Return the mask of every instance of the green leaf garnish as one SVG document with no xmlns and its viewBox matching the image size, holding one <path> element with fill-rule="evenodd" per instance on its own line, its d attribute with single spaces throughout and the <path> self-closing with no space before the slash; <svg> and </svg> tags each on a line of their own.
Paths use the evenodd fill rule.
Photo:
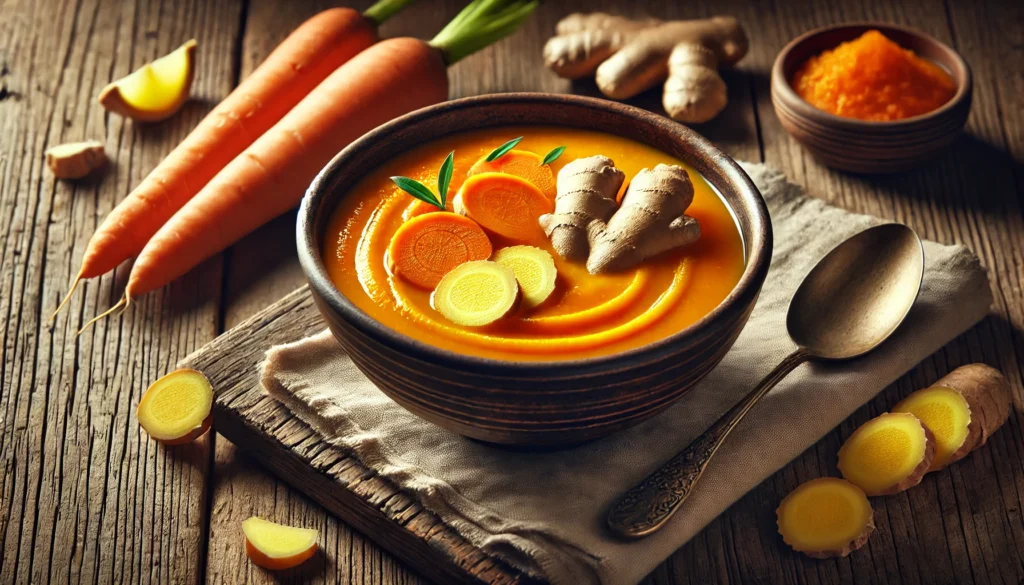
<svg viewBox="0 0 1024 585">
<path fill-rule="evenodd" d="M 510 140 L 503 144 L 490 153 L 486 158 L 486 162 L 492 162 L 504 155 L 514 148 L 523 138 L 523 136 Z"/>
<path fill-rule="evenodd" d="M 567 147 L 563 145 L 555 148 L 548 153 L 544 158 L 541 164 L 541 166 L 550 164 L 559 158 L 563 154 Z"/>
<path fill-rule="evenodd" d="M 453 173 L 454 159 L 454 150 L 447 157 L 439 170 L 438 177 L 438 193 L 440 197 L 440 206 L 442 209 L 446 208 L 448 188 Z"/>
<path fill-rule="evenodd" d="M 438 200 L 434 194 L 424 185 L 418 181 L 407 177 L 399 176 L 392 176 L 391 179 L 399 188 L 415 198 L 438 207 L 442 210 L 446 209 Z"/>
</svg>

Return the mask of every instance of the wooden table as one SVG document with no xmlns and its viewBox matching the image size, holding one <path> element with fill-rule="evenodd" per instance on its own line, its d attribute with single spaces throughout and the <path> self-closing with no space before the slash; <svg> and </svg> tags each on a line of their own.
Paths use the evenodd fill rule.
<svg viewBox="0 0 1024 585">
<path fill-rule="evenodd" d="M 74 337 L 82 322 L 120 297 L 128 267 L 87 285 L 55 322 L 47 321 L 77 267 L 87 240 L 103 216 L 244 76 L 301 20 L 333 2 L 269 0 L 134 0 L 6 0 L 0 9 L 0 308 L 3 355 L 0 371 L 0 583 L 255 583 L 288 582 L 396 584 L 422 582 L 413 571 L 238 453 L 230 442 L 212 434 L 189 446 L 166 450 L 147 438 L 134 417 L 141 391 L 182 357 L 303 283 L 294 253 L 293 214 L 282 217 L 165 289 L 142 298 L 135 309 Z M 567 0 L 546 2 L 520 33 L 456 65 L 450 72 L 452 96 L 508 91 L 596 92 L 590 83 L 573 86 L 541 68 L 540 48 L 559 17 L 575 10 L 605 9 L 668 18 L 734 13 L 749 27 L 751 53 L 728 78 L 731 103 L 719 120 L 697 128 L 736 158 L 773 163 L 813 193 L 840 206 L 910 224 L 925 238 L 970 246 L 988 267 L 996 302 L 991 317 L 924 362 L 721 516 L 649 577 L 649 583 L 1024 583 L 1024 213 L 1024 4 L 986 0 L 974 3 L 955 0 L 749 3 L 738 1 L 626 2 Z M 781 130 L 770 104 L 767 73 L 777 51 L 791 38 L 815 26 L 868 18 L 913 25 L 956 47 L 973 67 L 976 94 L 967 133 L 950 152 L 920 170 L 887 177 L 849 176 L 823 168 Z M 835 452 L 854 427 L 958 364 L 981 360 L 1004 370 L 1015 388 L 1015 414 L 987 447 L 903 494 L 874 501 L 878 529 L 866 548 L 843 560 L 813 561 L 790 552 L 774 532 L 774 510 L 781 497 L 801 481 L 835 471 Z M 192 37 L 198 38 L 201 54 L 193 100 L 169 122 L 143 127 L 104 112 L 94 101 L 100 87 Z M 291 575 L 274 576 L 250 565 L 244 554 L 238 523 L 254 512 L 323 530 L 324 560 Z M 49 145 L 88 138 L 103 140 L 114 163 L 103 178 L 76 183 L 54 181 L 41 156 Z M 423 0 L 383 28 L 383 34 L 429 36 L 454 14 L 462 2 Z M 656 92 L 638 101 L 657 107 Z"/>
</svg>

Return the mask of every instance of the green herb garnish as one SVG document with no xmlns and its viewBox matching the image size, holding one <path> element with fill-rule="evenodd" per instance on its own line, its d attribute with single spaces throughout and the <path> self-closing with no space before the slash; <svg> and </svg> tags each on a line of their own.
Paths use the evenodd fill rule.
<svg viewBox="0 0 1024 585">
<path fill-rule="evenodd" d="M 541 164 L 541 166 L 550 164 L 556 160 L 565 152 L 566 146 L 562 145 L 555 148 L 548 153 L 544 158 Z"/>
<path fill-rule="evenodd" d="M 446 208 L 448 188 L 453 174 L 454 158 L 454 150 L 446 158 L 439 170 L 438 177 L 438 190 L 440 197 L 440 206 L 442 209 Z"/>
<path fill-rule="evenodd" d="M 411 196 L 422 201 L 435 206 L 442 210 L 446 210 L 447 196 L 454 165 L 454 150 L 445 159 L 438 172 L 438 190 L 439 196 L 435 195 L 427 186 L 412 178 L 401 176 L 394 176 L 390 177 L 394 184 Z"/>
<path fill-rule="evenodd" d="M 486 158 L 486 162 L 492 162 L 512 150 L 523 138 L 523 136 L 509 140 L 509 141 L 503 144 L 490 153 Z"/>
</svg>

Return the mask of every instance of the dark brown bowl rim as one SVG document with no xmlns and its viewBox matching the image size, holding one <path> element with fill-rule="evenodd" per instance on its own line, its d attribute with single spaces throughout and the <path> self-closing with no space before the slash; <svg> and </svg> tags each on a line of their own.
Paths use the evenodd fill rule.
<svg viewBox="0 0 1024 585">
<path fill-rule="evenodd" d="M 970 97 L 973 81 L 971 68 L 960 53 L 945 43 L 922 31 L 910 27 L 894 24 L 870 21 L 857 21 L 825 26 L 805 32 L 788 43 L 777 55 L 771 70 L 771 85 L 773 92 L 778 92 L 781 98 L 802 117 L 817 117 L 830 124 L 848 129 L 868 128 L 881 130 L 902 128 L 931 118 L 938 117 L 953 109 Z M 794 49 L 817 36 L 837 30 L 862 28 L 876 29 L 882 32 L 892 30 L 933 43 L 945 49 L 958 63 L 965 73 L 963 81 L 956 80 L 958 84 L 957 91 L 951 99 L 935 110 L 900 120 L 892 121 L 871 121 L 839 116 L 815 107 L 797 94 L 784 74 L 784 63 Z"/>
<path fill-rule="evenodd" d="M 771 222 L 765 201 L 751 179 L 735 161 L 693 130 L 670 119 L 633 106 L 594 98 L 564 94 L 538 93 L 501 93 L 457 99 L 426 107 L 395 119 L 367 133 L 342 150 L 320 171 L 307 190 L 301 202 L 296 225 L 297 248 L 300 264 L 313 291 L 334 311 L 361 332 L 405 355 L 437 365 L 500 376 L 595 375 L 628 369 L 635 358 L 660 359 L 675 353 L 674 348 L 686 346 L 685 341 L 733 311 L 740 312 L 755 302 L 768 271 L 773 243 Z M 398 129 L 438 114 L 484 105 L 493 106 L 511 103 L 535 103 L 556 107 L 567 104 L 621 115 L 690 143 L 701 158 L 717 162 L 724 178 L 737 185 L 741 201 L 737 203 L 725 202 L 731 207 L 744 206 L 751 216 L 752 232 L 740 236 L 751 240 L 751 250 L 741 277 L 733 289 L 717 307 L 689 326 L 669 336 L 637 348 L 603 356 L 553 361 L 514 361 L 467 355 L 429 345 L 383 325 L 358 308 L 338 290 L 327 274 L 317 242 L 317 220 L 322 201 L 331 194 L 332 178 L 357 151 L 369 144 L 386 139 Z M 529 120 L 516 125 L 530 125 Z"/>
</svg>

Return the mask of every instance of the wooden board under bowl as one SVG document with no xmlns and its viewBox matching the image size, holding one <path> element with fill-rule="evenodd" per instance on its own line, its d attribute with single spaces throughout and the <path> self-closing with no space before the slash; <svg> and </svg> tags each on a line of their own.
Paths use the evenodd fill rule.
<svg viewBox="0 0 1024 585">
<path fill-rule="evenodd" d="M 477 583 L 513 585 L 538 583 L 477 548 L 409 496 L 365 466 L 351 454 L 322 440 L 311 428 L 261 389 L 258 370 L 269 347 L 297 340 L 326 328 L 307 288 L 300 288 L 185 358 L 178 366 L 199 369 L 209 378 L 214 389 L 214 428 L 268 469 L 431 580 L 450 584 Z"/>
</svg>

